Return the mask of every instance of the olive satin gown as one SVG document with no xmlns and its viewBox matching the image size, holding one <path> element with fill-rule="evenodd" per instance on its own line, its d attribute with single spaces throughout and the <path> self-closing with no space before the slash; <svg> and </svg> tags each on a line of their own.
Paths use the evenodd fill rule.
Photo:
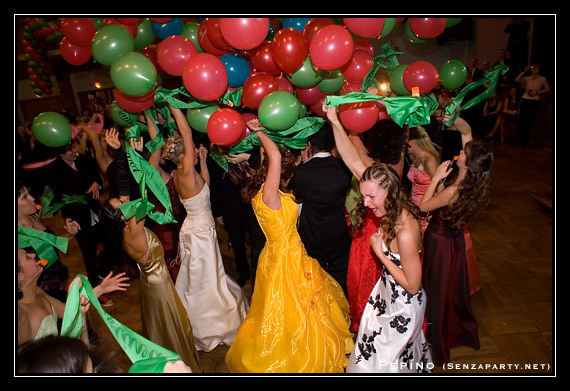
<svg viewBox="0 0 570 391">
<path fill-rule="evenodd" d="M 231 373 L 343 373 L 348 361 L 347 357 L 354 345 L 349 328 L 348 303 L 340 285 L 319 265 L 318 261 L 308 256 L 296 228 L 298 208 L 293 195 L 280 192 L 281 205 L 278 210 L 270 209 L 262 200 L 263 186 L 252 201 L 254 211 L 267 240 L 259 258 L 254 291 L 250 308 L 226 356 L 226 363 Z"/>
<path fill-rule="evenodd" d="M 148 246 L 148 262 L 143 266 L 139 265 L 140 273 L 141 314 L 143 330 L 143 336 L 155 343 L 180 355 L 183 361 L 191 368 L 192 372 L 202 372 L 199 362 L 193 336 L 193 331 L 184 306 L 174 286 L 164 259 L 164 250 L 155 233 L 145 227 Z"/>
</svg>

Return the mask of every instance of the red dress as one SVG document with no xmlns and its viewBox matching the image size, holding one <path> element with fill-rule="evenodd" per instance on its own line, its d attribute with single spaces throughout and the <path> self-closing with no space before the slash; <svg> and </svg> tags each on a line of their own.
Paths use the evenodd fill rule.
<svg viewBox="0 0 570 391">
<path fill-rule="evenodd" d="M 370 238 L 374 233 L 378 231 L 381 219 L 376 217 L 369 209 L 361 227 L 355 231 L 352 239 L 347 276 L 347 287 L 351 321 L 351 332 L 357 332 L 363 311 L 371 292 L 382 273 L 382 264 L 371 248 L 370 243 Z"/>
</svg>

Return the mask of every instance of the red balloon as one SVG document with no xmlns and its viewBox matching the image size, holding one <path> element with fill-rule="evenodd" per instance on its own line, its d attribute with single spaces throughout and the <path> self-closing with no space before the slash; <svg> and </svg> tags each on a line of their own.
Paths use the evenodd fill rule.
<svg viewBox="0 0 570 391">
<path fill-rule="evenodd" d="M 292 93 L 290 94 L 294 94 L 295 89 L 292 84 L 287 78 L 285 75 L 281 74 L 275 78 L 277 82 L 279 91 L 286 91 Z"/>
<path fill-rule="evenodd" d="M 371 38 L 375 37 L 379 37 L 381 33 L 385 23 L 385 18 L 343 18 L 343 22 L 351 32 L 359 36 Z"/>
<path fill-rule="evenodd" d="M 229 52 L 227 50 L 223 50 L 215 46 L 211 41 L 208 34 L 209 24 L 206 19 L 200 23 L 198 30 L 198 42 L 201 48 L 206 52 L 217 56 L 221 56 Z"/>
<path fill-rule="evenodd" d="M 126 29 L 133 37 L 133 38 L 136 37 L 137 31 L 137 25 L 135 24 L 124 24 L 119 21 L 115 18 L 105 18 L 103 22 L 104 27 L 105 26 L 111 24 L 117 25 L 122 27 Z"/>
<path fill-rule="evenodd" d="M 316 85 L 311 87 L 296 87 L 296 95 L 300 102 L 304 104 L 310 106 L 319 102 L 324 95 L 325 97 L 325 93 L 319 90 Z"/>
<path fill-rule="evenodd" d="M 362 92 L 361 89 L 361 84 L 363 83 L 352 83 L 345 80 L 340 92 L 341 95 L 345 95 L 352 92 Z"/>
<path fill-rule="evenodd" d="M 156 69 L 158 74 L 164 74 L 165 72 L 162 68 L 158 62 L 157 50 L 157 46 L 155 45 L 150 45 L 140 50 L 142 51 L 141 52 L 151 60 Z"/>
<path fill-rule="evenodd" d="M 377 105 L 379 106 L 379 110 L 378 121 L 386 119 L 393 120 L 387 112 L 386 108 L 382 105 Z"/>
<path fill-rule="evenodd" d="M 374 63 L 373 57 L 368 53 L 362 50 L 357 49 L 353 51 L 353 54 L 351 58 L 345 65 L 340 68 L 341 72 L 344 77 L 346 81 L 353 83 L 362 83 L 362 82 L 369 70 L 373 67 Z"/>
<path fill-rule="evenodd" d="M 316 69 L 329 70 L 333 70 L 341 67 L 349 61 L 352 55 L 354 46 L 353 40 L 349 31 L 342 26 L 334 24 L 322 27 L 312 40 L 309 49 L 311 60 Z"/>
<path fill-rule="evenodd" d="M 73 65 L 82 65 L 88 62 L 91 57 L 92 53 L 91 46 L 78 46 L 70 42 L 67 37 L 63 37 L 59 44 L 60 52 L 64 60 Z"/>
<path fill-rule="evenodd" d="M 115 100 L 119 106 L 124 110 L 130 113 L 136 113 L 141 112 L 148 109 L 154 105 L 154 95 L 156 90 L 156 86 L 152 91 L 140 97 L 131 97 L 126 95 L 122 93 L 117 89 L 113 90 Z"/>
<path fill-rule="evenodd" d="M 183 83 L 190 94 L 199 99 L 207 101 L 215 100 L 225 93 L 227 86 L 227 72 L 223 63 L 218 57 L 208 53 L 198 53 L 190 58 L 186 63 L 182 75 Z"/>
<path fill-rule="evenodd" d="M 159 42 L 157 49 L 157 58 L 158 62 L 164 71 L 169 74 L 175 76 L 181 76 L 184 68 L 184 66 L 189 59 L 198 52 L 195 46 L 191 40 L 181 35 L 172 35 Z"/>
<path fill-rule="evenodd" d="M 302 66 L 309 52 L 307 43 L 302 32 L 293 28 L 286 28 L 278 31 L 274 37 L 271 46 L 271 53 L 272 51 L 274 61 L 283 72 L 292 73 Z"/>
<path fill-rule="evenodd" d="M 422 39 L 428 39 L 433 38 L 441 34 L 445 30 L 447 22 L 447 18 L 409 18 L 409 24 L 410 28 L 414 34 L 418 37 Z"/>
<path fill-rule="evenodd" d="M 413 92 L 412 87 L 419 87 L 419 93 L 422 94 L 431 90 L 440 82 L 438 70 L 431 64 L 425 61 L 415 61 L 407 66 L 403 73 L 402 81 L 406 89 Z"/>
<path fill-rule="evenodd" d="M 68 40 L 75 45 L 80 46 L 91 46 L 92 40 L 97 31 L 94 22 L 89 18 L 64 18 L 61 23 L 61 31 Z"/>
<path fill-rule="evenodd" d="M 246 130 L 246 125 L 244 120 L 240 113 L 235 110 L 228 108 L 221 108 L 213 113 L 208 120 L 207 125 L 207 133 L 210 140 L 213 144 L 225 146 L 231 146 L 239 142 Z"/>
<path fill-rule="evenodd" d="M 208 37 L 210 41 L 217 49 L 222 50 L 226 52 L 231 51 L 231 45 L 226 41 L 221 32 L 220 23 L 220 18 L 208 18 L 203 21 L 207 26 L 207 31 Z"/>
<path fill-rule="evenodd" d="M 220 27 L 221 33 L 226 42 L 235 48 L 244 50 L 253 49 L 262 43 L 267 35 L 269 30 L 269 18 L 220 18 Z"/>
<path fill-rule="evenodd" d="M 327 118 L 327 113 L 323 111 L 323 110 L 322 106 L 326 99 L 326 95 L 325 95 L 316 103 L 312 105 L 310 105 L 309 110 L 318 116 L 323 118 Z"/>
<path fill-rule="evenodd" d="M 166 23 L 172 20 L 172 18 L 150 18 L 150 20 L 156 23 L 160 23 L 161 24 Z"/>
<path fill-rule="evenodd" d="M 354 50 L 363 50 L 370 54 L 372 56 L 374 56 L 374 47 L 371 41 L 366 38 L 358 38 L 354 40 Z"/>
<path fill-rule="evenodd" d="M 137 24 L 141 18 L 116 18 L 118 22 L 119 22 L 125 25 L 137 25 Z"/>
<path fill-rule="evenodd" d="M 330 18 L 311 18 L 305 25 L 302 32 L 309 46 L 311 42 L 314 37 L 318 32 L 322 28 L 328 25 L 335 24 Z"/>
<path fill-rule="evenodd" d="M 363 132 L 369 130 L 378 121 L 379 115 L 379 108 L 377 103 L 373 101 L 369 101 L 367 102 L 360 102 L 340 105 L 339 110 L 339 119 L 343 126 L 348 130 L 356 132 Z"/>
<path fill-rule="evenodd" d="M 242 102 L 245 107 L 257 109 L 263 98 L 270 93 L 278 90 L 277 80 L 270 74 L 263 72 L 259 72 L 251 75 L 245 82 L 242 89 Z"/>
<path fill-rule="evenodd" d="M 256 71 L 268 73 L 272 75 L 277 75 L 281 73 L 281 69 L 275 64 L 271 50 L 271 41 L 264 41 L 259 45 L 251 51 L 251 54 L 249 59 L 253 67 Z"/>
</svg>

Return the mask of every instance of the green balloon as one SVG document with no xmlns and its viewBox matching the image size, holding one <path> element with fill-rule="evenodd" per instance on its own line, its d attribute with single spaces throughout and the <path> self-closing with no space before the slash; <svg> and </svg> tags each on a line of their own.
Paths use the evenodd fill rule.
<svg viewBox="0 0 570 391">
<path fill-rule="evenodd" d="M 133 51 L 135 47 L 133 36 L 125 28 L 118 25 L 109 24 L 100 28 L 95 34 L 92 41 L 92 55 L 95 61 L 104 65 L 111 65 L 119 56 Z"/>
<path fill-rule="evenodd" d="M 260 122 L 265 128 L 278 131 L 288 129 L 293 126 L 299 117 L 300 110 L 298 106 L 299 100 L 290 92 L 278 90 L 271 93 L 264 97 L 258 108 L 258 117 Z"/>
<path fill-rule="evenodd" d="M 198 34 L 199 24 L 194 22 L 190 22 L 183 25 L 181 33 L 178 35 L 181 35 L 189 39 L 194 45 L 199 53 L 203 53 L 204 51 L 200 46 L 198 39 Z"/>
<path fill-rule="evenodd" d="M 392 31 L 395 26 L 396 22 L 396 18 L 385 18 L 385 20 L 384 25 L 380 34 L 380 38 L 384 38 L 385 37 Z"/>
<path fill-rule="evenodd" d="M 447 18 L 446 27 L 447 28 L 455 25 L 459 23 L 464 19 L 462 18 Z"/>
<path fill-rule="evenodd" d="M 306 105 L 302 104 L 299 100 L 298 104 L 299 108 L 299 118 L 302 118 L 306 117 L 307 113 L 307 109 Z"/>
<path fill-rule="evenodd" d="M 203 108 L 189 109 L 186 112 L 186 118 L 191 128 L 199 132 L 203 133 L 207 133 L 207 123 L 211 115 L 221 107 L 214 103 L 209 103 L 208 106 Z"/>
<path fill-rule="evenodd" d="M 32 131 L 37 140 L 48 147 L 59 147 L 70 143 L 72 132 L 71 126 L 64 116 L 55 112 L 44 112 L 35 117 L 32 123 Z"/>
<path fill-rule="evenodd" d="M 390 87 L 391 91 L 400 96 L 411 95 L 411 94 L 405 87 L 403 81 L 403 74 L 408 65 L 406 64 L 400 64 L 394 68 L 391 72 L 389 76 Z"/>
<path fill-rule="evenodd" d="M 146 18 L 141 19 L 137 25 L 137 32 L 134 41 L 135 48 L 140 50 L 146 47 L 152 43 L 155 39 L 155 35 L 152 29 L 151 21 Z"/>
<path fill-rule="evenodd" d="M 321 91 L 325 93 L 335 93 L 339 91 L 342 87 L 344 83 L 345 79 L 342 74 L 340 68 L 335 70 L 326 71 L 323 75 L 323 79 L 317 84 L 317 88 Z"/>
<path fill-rule="evenodd" d="M 452 90 L 459 88 L 463 85 L 466 79 L 467 75 L 467 70 L 464 64 L 457 60 L 449 60 L 441 66 L 439 70 L 439 74 L 441 86 L 447 89 Z"/>
<path fill-rule="evenodd" d="M 116 124 L 124 127 L 129 126 L 133 126 L 138 120 L 138 113 L 131 113 L 124 110 L 118 105 L 116 101 L 113 101 L 109 107 L 111 117 Z"/>
<path fill-rule="evenodd" d="M 288 80 L 294 85 L 300 87 L 309 87 L 314 86 L 318 83 L 323 79 L 323 71 L 319 71 L 315 70 L 309 56 L 307 56 L 302 66 L 298 69 L 292 73 L 287 75 Z"/>
<path fill-rule="evenodd" d="M 94 24 L 96 28 L 96 30 L 98 30 L 103 26 L 104 18 L 91 18 L 91 19 Z"/>
<path fill-rule="evenodd" d="M 155 67 L 151 60 L 142 53 L 132 52 L 118 57 L 112 64 L 110 70 L 110 77 L 115 86 L 119 91 L 128 96 L 135 97 L 143 96 L 151 91 L 157 85 L 157 72 Z"/>
</svg>

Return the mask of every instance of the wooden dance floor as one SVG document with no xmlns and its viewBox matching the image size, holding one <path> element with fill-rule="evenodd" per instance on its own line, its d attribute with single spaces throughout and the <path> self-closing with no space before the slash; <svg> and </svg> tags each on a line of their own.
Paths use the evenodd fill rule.
<svg viewBox="0 0 570 391">
<path fill-rule="evenodd" d="M 553 334 L 554 247 L 553 232 L 553 152 L 550 146 L 522 150 L 517 145 L 505 144 L 504 148 L 492 147 L 496 152 L 493 171 L 494 185 L 491 203 L 486 212 L 468 225 L 477 257 L 482 288 L 472 296 L 472 305 L 479 327 L 480 349 L 456 348 L 451 351 L 451 367 L 435 367 L 436 374 L 473 374 L 477 373 L 501 375 L 518 374 L 542 375 L 554 373 Z M 110 295 L 115 304 L 111 307 L 104 307 L 109 314 L 134 331 L 141 333 L 140 310 L 138 280 L 133 280 L 127 292 L 115 292 Z M 132 364 L 107 330 L 96 310 L 91 308 L 90 316 L 103 345 L 108 352 L 116 352 L 114 358 L 126 373 Z M 198 352 L 206 375 L 228 374 L 224 359 L 228 347 L 221 345 L 210 353 Z M 85 272 L 77 242 L 72 240 L 63 261 L 68 266 L 71 276 Z M 223 228 L 219 226 L 218 230 L 227 273 L 237 279 L 232 252 Z M 61 214 L 45 221 L 56 234 L 63 234 Z M 249 281 L 244 289 L 250 299 L 252 289 Z"/>
</svg>

